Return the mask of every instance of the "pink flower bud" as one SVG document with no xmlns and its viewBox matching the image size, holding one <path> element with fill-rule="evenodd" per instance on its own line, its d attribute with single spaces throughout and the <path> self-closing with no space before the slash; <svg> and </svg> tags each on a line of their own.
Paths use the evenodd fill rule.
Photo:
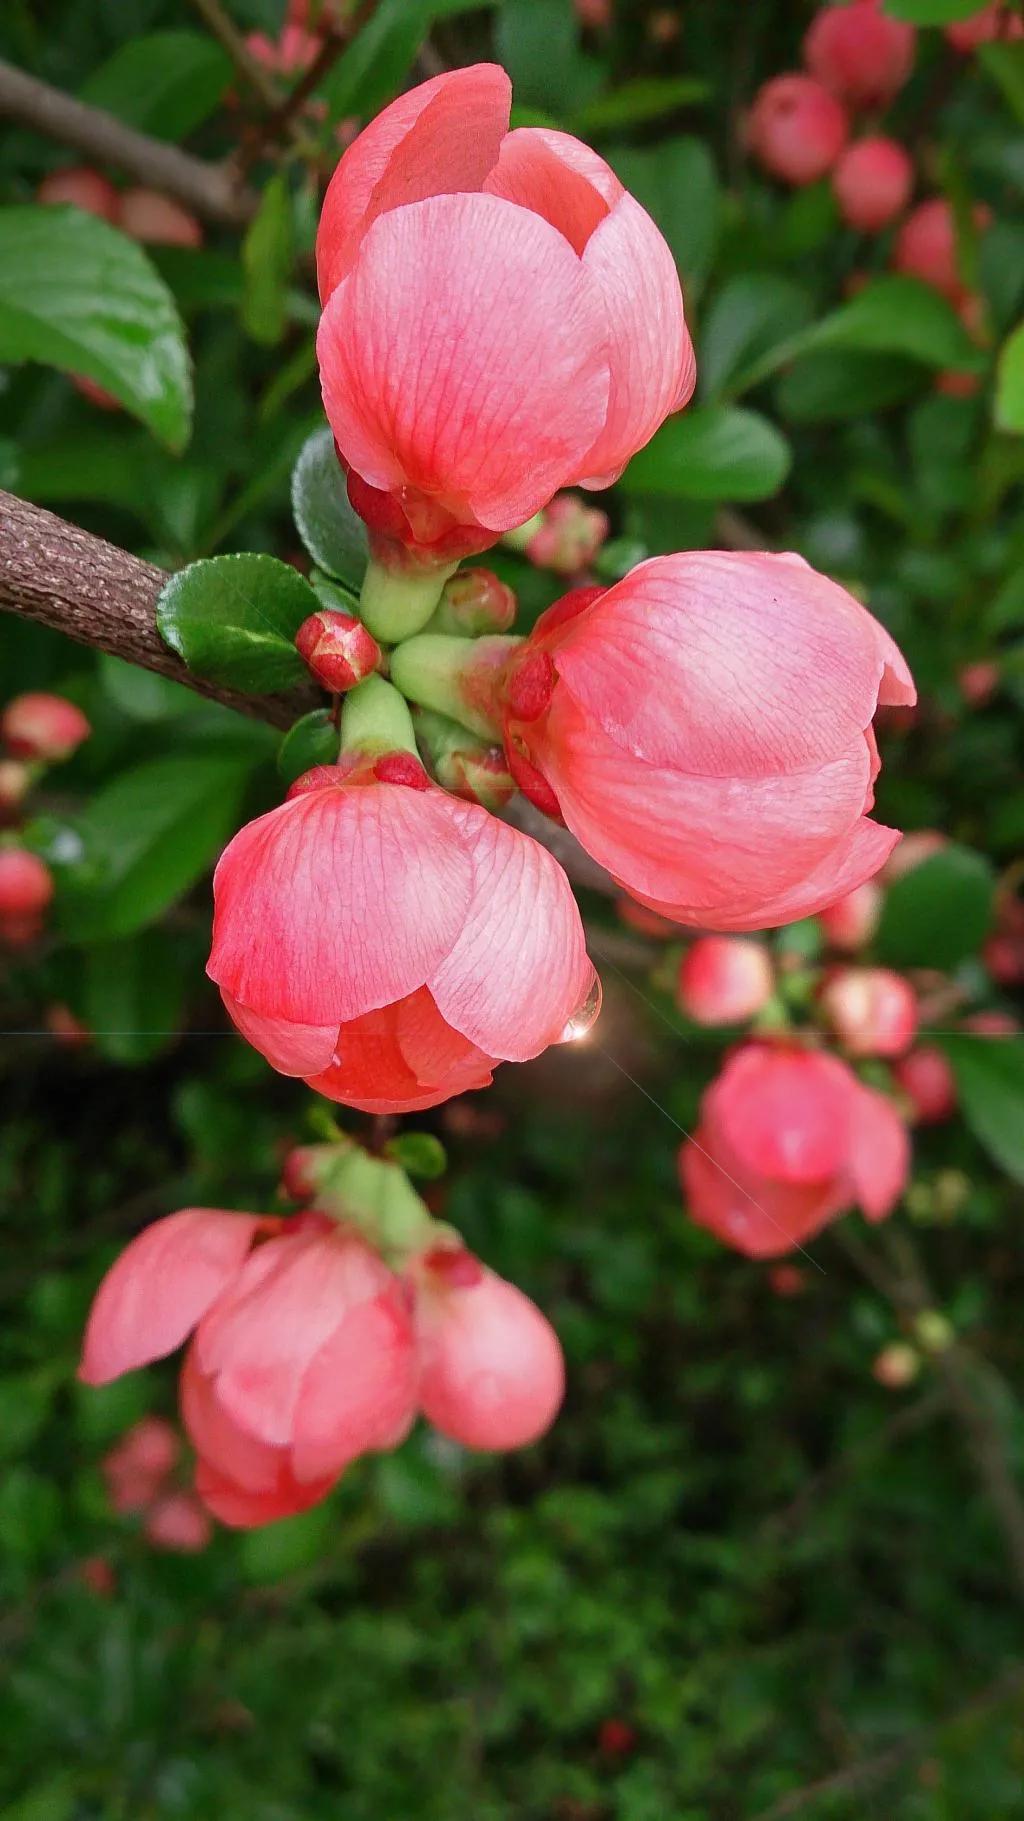
<svg viewBox="0 0 1024 1821">
<path fill-rule="evenodd" d="M 113 185 L 100 173 L 88 167 L 67 167 L 51 173 L 42 180 L 36 192 L 37 200 L 43 204 L 71 204 L 86 212 L 116 225 L 119 217 L 120 197 Z"/>
<path fill-rule="evenodd" d="M 638 1736 L 635 1728 L 620 1718 L 611 1716 L 601 1722 L 598 1733 L 598 1746 L 601 1752 L 610 1757 L 619 1758 L 630 1755 L 635 1749 L 638 1742 Z"/>
<path fill-rule="evenodd" d="M 16 820 L 14 814 L 27 794 L 32 782 L 32 773 L 26 765 L 13 760 L 0 760 L 0 820 Z"/>
<path fill-rule="evenodd" d="M 1008 41 L 1024 39 L 1024 19 L 1003 0 L 993 0 L 965 19 L 953 22 L 943 27 L 947 40 L 957 51 L 966 54 L 976 49 L 979 45 L 1001 39 Z"/>
<path fill-rule="evenodd" d="M 734 1050 L 702 1099 L 699 1129 L 680 1149 L 680 1177 L 690 1217 L 732 1248 L 754 1258 L 773 1258 L 803 1244 L 845 1210 L 857 1203 L 872 1221 L 886 1217 L 903 1191 L 910 1170 L 907 1131 L 891 1101 L 861 1084 L 850 1068 L 836 1057 L 790 1044 L 756 1041 Z"/>
<path fill-rule="evenodd" d="M 508 632 L 515 620 L 517 608 L 516 594 L 491 571 L 485 568 L 473 568 L 460 571 L 445 584 L 435 621 L 437 629 L 470 637 Z"/>
<path fill-rule="evenodd" d="M 877 872 L 899 837 L 869 819 L 877 760 L 870 724 L 880 703 L 914 700 L 914 686 L 905 662 L 887 633 L 850 594 L 796 557 L 755 553 L 689 552 L 645 561 L 609 590 L 581 590 L 543 614 L 509 668 L 505 735 L 510 771 L 526 794 L 543 808 L 552 802 L 587 852 L 648 908 L 683 923 L 719 930 L 758 930 L 813 913 Z"/>
<path fill-rule="evenodd" d="M 893 253 L 893 265 L 895 270 L 921 279 L 957 304 L 963 301 L 966 291 L 957 264 L 956 233 L 952 208 L 945 198 L 933 198 L 919 204 L 906 219 L 898 234 Z M 983 232 L 991 220 L 991 211 L 984 205 L 975 205 L 974 224 L 977 232 Z"/>
<path fill-rule="evenodd" d="M 87 1589 L 99 1598 L 106 1599 L 112 1598 L 117 1588 L 116 1576 L 110 1562 L 102 1555 L 93 1555 L 81 1559 L 77 1565 L 78 1578 Z"/>
<path fill-rule="evenodd" d="M 283 76 L 295 78 L 311 67 L 320 51 L 323 40 L 299 24 L 286 22 L 278 38 L 272 39 L 262 32 L 253 32 L 246 37 L 246 45 L 251 55 L 264 67 Z"/>
<path fill-rule="evenodd" d="M 827 941 L 834 948 L 849 952 L 856 952 L 870 941 L 879 924 L 884 897 L 882 889 L 871 879 L 817 913 Z"/>
<path fill-rule="evenodd" d="M 1016 933 L 1005 933 L 997 931 L 987 938 L 982 949 L 982 957 L 993 979 L 1005 986 L 1015 986 L 1024 981 L 1024 942 Z"/>
<path fill-rule="evenodd" d="M 0 739 L 14 758 L 55 762 L 68 758 L 89 735 L 91 730 L 88 720 L 76 705 L 59 696 L 40 692 L 21 695 L 11 700 L 0 715 Z"/>
<path fill-rule="evenodd" d="M 554 499 L 541 515 L 543 521 L 526 546 L 526 555 L 531 564 L 570 578 L 588 567 L 606 540 L 610 528 L 607 514 L 595 508 L 588 508 L 578 496 L 563 493 Z"/>
<path fill-rule="evenodd" d="M 436 764 L 437 781 L 448 791 L 460 798 L 480 805 L 493 812 L 501 811 L 515 793 L 516 785 L 508 766 L 503 750 L 500 746 L 485 747 L 468 744 L 466 748 L 456 748 L 446 753 Z"/>
<path fill-rule="evenodd" d="M 313 675 L 325 688 L 334 693 L 342 693 L 354 687 L 379 668 L 382 658 L 381 648 L 365 626 L 355 617 L 335 610 L 321 609 L 307 618 L 295 634 L 295 645 Z"/>
<path fill-rule="evenodd" d="M 281 1176 L 281 1192 L 289 1199 L 302 1203 L 309 1202 L 315 1199 L 318 1187 L 318 1172 L 316 1166 L 322 1154 L 323 1147 L 305 1146 L 292 1146 L 284 1158 Z"/>
<path fill-rule="evenodd" d="M 690 947 L 680 963 L 677 985 L 677 1001 L 681 1010 L 698 1023 L 709 1026 L 737 1024 L 754 1017 L 771 998 L 774 987 L 773 967 L 768 952 L 760 943 L 742 937 L 726 936 L 699 937 Z"/>
<path fill-rule="evenodd" d="M 198 220 L 189 210 L 172 198 L 154 190 L 142 187 L 134 187 L 124 192 L 120 200 L 120 226 L 125 233 L 143 243 L 198 248 L 203 244 L 203 230 Z"/>
<path fill-rule="evenodd" d="M 813 76 L 854 108 L 874 109 L 886 106 L 902 88 L 913 68 L 916 35 L 913 26 L 889 16 L 882 9 L 881 0 L 845 0 L 844 4 L 822 6 L 809 27 L 804 42 L 804 59 Z"/>
<path fill-rule="evenodd" d="M 768 80 L 756 94 L 746 124 L 746 139 L 749 149 L 767 172 L 796 188 L 817 181 L 833 167 L 846 141 L 849 126 L 845 111 L 832 93 L 813 77 L 788 73 Z"/>
<path fill-rule="evenodd" d="M 612 0 L 574 0 L 575 11 L 582 26 L 591 30 L 603 30 L 610 25 L 612 17 Z"/>
<path fill-rule="evenodd" d="M 520 1290 L 485 1268 L 470 1254 L 460 1249 L 439 1248 L 422 1256 L 413 1267 L 415 1294 L 414 1320 L 420 1364 L 420 1403 L 424 1415 L 442 1433 L 470 1448 L 492 1450 L 525 1447 L 545 1433 L 554 1420 L 564 1395 L 564 1364 L 558 1339 L 548 1320 Z"/>
<path fill-rule="evenodd" d="M 872 1366 L 872 1374 L 876 1381 L 887 1389 L 897 1390 L 907 1388 L 917 1377 L 920 1370 L 920 1357 L 914 1348 L 907 1343 L 894 1342 L 882 1349 L 876 1357 Z"/>
<path fill-rule="evenodd" d="M 213 1529 L 210 1516 L 195 1494 L 187 1491 L 176 1491 L 157 1499 L 148 1512 L 143 1527 L 146 1538 L 157 1549 L 174 1553 L 189 1554 L 201 1553 L 211 1542 Z"/>
<path fill-rule="evenodd" d="M 961 667 L 957 674 L 957 679 L 964 701 L 975 708 L 984 706 L 998 689 L 1000 681 L 1000 669 L 996 662 L 989 660 L 980 660 Z"/>
<path fill-rule="evenodd" d="M 53 878 L 45 863 L 35 854 L 25 849 L 15 848 L 0 850 L 0 918 L 13 920 L 38 918 L 50 903 L 54 892 Z"/>
<path fill-rule="evenodd" d="M 787 1264 L 779 1264 L 771 1267 L 768 1272 L 768 1282 L 775 1295 L 785 1299 L 790 1299 L 805 1294 L 807 1287 L 807 1273 L 800 1267 Z"/>
<path fill-rule="evenodd" d="M 997 1039 L 1018 1034 L 1021 1028 L 1019 1022 L 1010 1014 L 995 1009 L 971 1014 L 963 1020 L 963 1029 L 976 1035 L 989 1038 Z"/>
<path fill-rule="evenodd" d="M 956 1106 L 956 1085 L 952 1069 L 944 1052 L 935 1046 L 925 1044 L 912 1049 L 894 1063 L 894 1076 L 910 1101 L 916 1121 L 924 1124 L 939 1123 L 950 1117 Z"/>
<path fill-rule="evenodd" d="M 832 1028 L 850 1054 L 861 1057 L 893 1057 L 901 1055 L 913 1041 L 918 1021 L 917 999 L 912 987 L 902 976 L 885 968 L 846 968 L 837 970 L 827 982 L 821 994 L 822 1008 Z"/>
<path fill-rule="evenodd" d="M 343 155 L 325 197 L 316 245 L 323 314 L 317 344 L 325 407 L 349 480 L 349 500 L 368 522 L 376 560 L 392 568 L 405 555 L 439 564 L 480 552 L 534 516 L 563 486 L 608 486 L 670 413 L 688 402 L 695 384 L 695 364 L 675 262 L 655 224 L 597 154 L 567 135 L 536 126 L 509 131 L 510 84 L 497 65 L 481 64 L 444 73 L 402 95 L 366 127 Z"/>
<path fill-rule="evenodd" d="M 843 152 L 833 172 L 833 185 L 843 219 L 853 228 L 866 233 L 876 233 L 888 226 L 906 207 L 913 189 L 913 165 L 905 149 L 892 139 L 879 136 L 858 141 Z"/>
</svg>

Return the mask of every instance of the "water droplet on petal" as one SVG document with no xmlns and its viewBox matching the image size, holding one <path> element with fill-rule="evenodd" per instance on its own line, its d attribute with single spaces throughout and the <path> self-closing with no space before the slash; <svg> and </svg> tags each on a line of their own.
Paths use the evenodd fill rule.
<svg viewBox="0 0 1024 1821">
<path fill-rule="evenodd" d="M 564 1043 L 578 1041 L 586 1037 L 598 1018 L 602 1006 L 603 992 L 600 977 L 594 971 L 590 986 L 564 1027 L 557 1041 Z"/>
</svg>

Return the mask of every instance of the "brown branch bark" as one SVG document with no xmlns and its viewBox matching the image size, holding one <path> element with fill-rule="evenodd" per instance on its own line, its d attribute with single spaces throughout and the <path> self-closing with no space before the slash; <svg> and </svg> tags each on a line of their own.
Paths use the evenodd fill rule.
<svg viewBox="0 0 1024 1821">
<path fill-rule="evenodd" d="M 212 164 L 127 126 L 102 109 L 96 108 L 0 60 L 0 116 L 37 132 L 170 195 L 207 221 L 233 226 L 244 226 L 254 215 L 258 200 L 252 192 L 239 184 L 237 172 L 230 163 Z"/>
<path fill-rule="evenodd" d="M 0 490 L 0 609 L 43 624 L 86 646 L 102 650 L 157 673 L 243 713 L 284 729 L 325 699 L 313 684 L 281 694 L 252 696 L 207 682 L 193 674 L 164 643 L 156 625 L 156 603 L 167 573 L 39 507 Z M 586 855 L 569 831 L 550 822 L 523 799 L 515 799 L 507 818 L 551 851 L 577 886 L 616 897 L 619 891 L 607 873 Z"/>
</svg>

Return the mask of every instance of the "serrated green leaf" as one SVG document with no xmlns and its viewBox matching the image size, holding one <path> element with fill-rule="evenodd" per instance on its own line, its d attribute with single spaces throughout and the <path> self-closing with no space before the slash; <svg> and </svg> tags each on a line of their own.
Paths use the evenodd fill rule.
<svg viewBox="0 0 1024 1821">
<path fill-rule="evenodd" d="M 693 408 L 669 420 L 631 461 L 620 483 L 625 491 L 657 496 L 720 501 L 754 501 L 771 497 L 782 488 L 793 458 L 789 444 L 776 427 L 758 413 L 731 406 L 709 405 Z"/>
<path fill-rule="evenodd" d="M 269 693 L 302 681 L 308 673 L 294 646 L 294 636 L 302 622 L 317 610 L 318 600 L 307 581 L 288 565 L 268 555 L 241 553 L 200 560 L 170 577 L 158 600 L 157 621 L 162 637 L 194 673 L 210 681 L 255 694 Z"/>
<path fill-rule="evenodd" d="M 232 64 L 227 54 L 211 36 L 185 30 L 168 30 L 132 37 L 123 42 L 104 63 L 91 72 L 80 90 L 81 98 L 140 131 L 176 142 L 196 129 L 215 112 L 232 80 Z"/>
<path fill-rule="evenodd" d="M 369 558 L 366 526 L 349 503 L 345 479 L 337 459 L 332 432 L 327 428 L 313 432 L 303 447 L 293 469 L 291 487 L 292 510 L 297 530 L 307 551 L 320 568 L 348 585 L 358 595 Z"/>
<path fill-rule="evenodd" d="M 141 248 L 110 225 L 73 207 L 0 208 L 0 361 L 38 361 L 87 378 L 106 388 L 172 450 L 181 450 L 189 437 L 192 408 L 190 367 L 183 327 L 170 291 Z"/>
<path fill-rule="evenodd" d="M 984 1037 L 965 1033 L 945 1036 L 939 1040 L 950 1060 L 956 1080 L 959 1101 L 966 1120 L 979 1141 L 1002 1168 L 1018 1182 L 1024 1182 L 1024 1037 L 1017 1035 Z"/>
<path fill-rule="evenodd" d="M 896 967 L 916 966 L 948 970 L 979 950 L 990 924 L 995 880 L 989 861 L 973 850 L 951 843 L 893 882 L 887 892 L 876 943 L 882 960 Z"/>
</svg>

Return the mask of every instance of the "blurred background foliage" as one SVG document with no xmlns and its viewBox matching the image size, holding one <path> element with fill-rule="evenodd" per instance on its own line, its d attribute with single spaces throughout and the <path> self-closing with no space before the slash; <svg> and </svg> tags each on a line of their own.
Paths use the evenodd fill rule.
<svg viewBox="0 0 1024 1821">
<path fill-rule="evenodd" d="M 170 1368 L 86 1394 L 73 1384 L 81 1320 L 102 1268 L 141 1222 L 188 1202 L 273 1208 L 283 1148 L 311 1131 L 309 1097 L 228 1036 L 205 978 L 210 866 L 231 830 L 279 795 L 274 733 L 158 679 L 7 617 L 0 624 L 3 694 L 55 688 L 85 707 L 95 734 L 34 800 L 29 833 L 61 881 L 53 939 L 5 972 L 0 1194 L 6 1232 L 0 1337 L 1 1798 L 8 1821 L 138 1821 L 244 1815 L 254 1821 L 727 1821 L 806 1814 L 818 1821 L 987 1821 L 1024 1814 L 1021 1609 L 994 1524 L 928 1367 L 900 1393 L 876 1383 L 871 1362 L 899 1333 L 894 1313 L 826 1234 L 790 1296 L 683 1220 L 674 1157 L 722 1045 L 686 1025 L 604 902 L 586 901 L 608 999 L 593 1045 L 502 1074 L 493 1093 L 427 1117 L 451 1156 L 436 1202 L 492 1267 L 521 1284 L 556 1322 L 569 1362 L 570 1398 L 554 1433 L 523 1457 L 492 1462 L 415 1435 L 397 1456 L 358 1465 L 323 1509 L 187 1558 L 156 1554 L 107 1504 L 98 1463 L 132 1420 L 174 1402 Z M 936 295 L 886 276 L 887 247 L 840 226 L 828 183 L 786 193 L 756 174 L 741 152 L 741 111 L 762 79 L 794 66 L 813 7 L 798 0 L 620 0 L 608 26 L 585 28 L 568 0 L 387 0 L 363 9 L 297 122 L 280 135 L 211 27 L 220 9 L 179 0 L 6 0 L 0 55 L 144 132 L 214 161 L 241 149 L 260 203 L 244 233 L 205 223 L 202 248 L 86 243 L 25 213 L 42 178 L 77 155 L 25 128 L 4 132 L 0 168 L 0 483 L 169 568 L 221 550 L 296 555 L 288 475 L 319 414 L 309 253 L 338 121 L 364 120 L 407 83 L 491 55 L 512 73 L 519 123 L 553 122 L 593 141 L 658 220 L 677 257 L 696 327 L 699 399 L 640 454 L 607 501 L 613 531 L 596 567 L 609 580 L 649 553 L 742 538 L 798 551 L 860 592 L 905 647 L 924 697 L 916 719 L 888 730 L 881 819 L 952 835 L 959 855 L 887 911 L 882 959 L 965 972 L 977 1001 L 1008 1008 L 975 956 L 1024 841 L 1024 328 L 1024 44 L 956 59 L 937 30 L 922 30 L 916 72 L 886 121 L 915 154 L 921 192 L 989 204 L 995 223 L 964 251 L 988 308 L 984 348 Z M 982 1350 L 1005 1458 L 1023 1471 L 1020 1217 L 1024 1086 L 1015 1044 L 975 1066 L 963 1121 L 915 1137 L 916 1181 L 907 1202 L 942 1310 Z M 562 589 L 556 578 L 503 551 L 492 562 L 519 592 L 526 624 Z M 280 32 L 277 0 L 228 0 L 238 31 Z M 112 382 L 125 410 L 102 412 L 68 382 L 68 369 Z M 163 351 L 147 374 L 132 362 L 133 326 L 160 321 Z M 965 699 L 961 671 L 995 662 L 999 685 L 981 708 Z M 88 1044 L 57 1043 L 45 1020 L 58 1003 L 94 1033 Z M 956 0 L 903 0 L 905 17 L 952 18 Z M 968 397 L 935 390 L 950 369 L 979 376 Z"/>
</svg>

